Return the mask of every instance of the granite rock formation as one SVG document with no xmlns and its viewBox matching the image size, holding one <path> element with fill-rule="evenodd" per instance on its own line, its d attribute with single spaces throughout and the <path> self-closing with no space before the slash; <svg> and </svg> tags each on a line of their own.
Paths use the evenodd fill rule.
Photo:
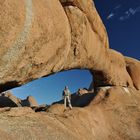
<svg viewBox="0 0 140 140">
<path fill-rule="evenodd" d="M 38 107 L 39 106 L 37 102 L 33 96 L 28 96 L 26 99 L 22 100 L 21 99 L 21 104 L 22 106 L 33 107 Z"/>
<path fill-rule="evenodd" d="M 62 71 L 72 69 L 88 69 L 94 77 L 94 80 L 90 86 L 90 89 L 95 89 L 92 94 L 82 90 L 82 95 L 74 94 L 72 98 L 73 109 L 64 111 L 64 106 L 61 101 L 50 106 L 46 112 L 35 112 L 47 106 L 45 106 L 32 108 L 36 111 L 34 111 L 29 107 L 18 107 L 17 102 L 18 100 L 14 98 L 9 93 L 6 98 L 6 99 L 10 97 L 15 104 L 11 103 L 13 108 L 9 107 L 4 108 L 0 108 L 0 135 L 2 140 L 12 140 L 16 139 L 23 140 L 27 139 L 52 140 L 109 140 L 140 140 L 140 80 L 140 62 L 137 60 L 123 56 L 122 54 L 109 48 L 108 37 L 104 26 L 97 12 L 94 4 L 92 0 L 13 0 L 1 0 L 0 3 L 0 58 L 0 92 L 4 91 L 13 87 L 17 87 L 35 79 Z M 29 105 L 36 105 L 35 101 Z M 30 97 L 29 101 L 33 101 Z"/>
<path fill-rule="evenodd" d="M 0 33 L 0 45 L 1 43 L 0 52 L 1 57 L 0 62 L 0 90 L 3 91 L 13 87 L 19 86 L 35 79 L 55 73 L 61 71 L 72 69 L 89 69 L 94 77 L 94 86 L 102 86 L 111 85 L 131 87 L 135 87 L 139 90 L 140 81 L 134 76 L 136 71 L 132 68 L 139 69 L 139 64 L 127 67 L 127 62 L 124 56 L 116 51 L 109 49 L 108 38 L 105 28 L 97 12 L 94 4 L 92 0 L 50 0 L 52 1 L 36 0 L 37 1 L 29 0 L 22 1 L 15 0 L 14 2 L 9 0 L 2 0 L 0 3 Z"/>
<path fill-rule="evenodd" d="M 133 84 L 137 90 L 140 90 L 140 61 L 137 60 L 129 57 L 125 57 L 126 65 L 127 70 L 133 82 Z"/>
<path fill-rule="evenodd" d="M 76 93 L 71 94 L 71 103 L 73 107 L 84 107 L 88 105 L 89 105 L 89 104 L 93 99 L 96 95 L 96 94 L 97 93 L 92 90 L 88 90 L 84 88 L 82 89 L 83 88 L 79 89 L 78 90 Z M 52 110 L 50 109 L 55 108 L 55 110 L 57 110 L 57 107 L 56 108 L 53 106 L 57 106 L 58 103 L 59 104 L 64 104 L 64 100 L 62 98 L 62 100 L 55 102 L 49 107 L 48 106 L 48 110 Z"/>
<path fill-rule="evenodd" d="M 140 101 L 140 92 L 134 89 L 130 88 L 120 87 L 115 86 L 107 88 L 103 87 L 98 90 L 98 94 L 100 94 L 100 98 L 93 99 L 90 104 L 83 108 L 74 107 L 73 110 L 67 110 L 64 112 L 64 104 L 56 104 L 51 106 L 47 112 L 48 113 L 43 112 L 39 112 L 35 113 L 32 109 L 27 107 L 7 108 L 0 108 L 0 135 L 2 140 L 12 140 L 16 139 L 23 140 L 28 139 L 37 140 L 35 139 L 42 140 L 58 140 L 117 140 L 140 140 Z"/>
<path fill-rule="evenodd" d="M 29 96 L 25 99 L 21 100 L 23 99 L 18 98 L 11 93 L 13 92 L 8 91 L 7 92 L 1 93 L 0 96 L 0 108 L 3 107 L 26 107 L 24 106 L 31 107 L 39 107 L 38 103 L 37 102 L 33 96 Z"/>
</svg>

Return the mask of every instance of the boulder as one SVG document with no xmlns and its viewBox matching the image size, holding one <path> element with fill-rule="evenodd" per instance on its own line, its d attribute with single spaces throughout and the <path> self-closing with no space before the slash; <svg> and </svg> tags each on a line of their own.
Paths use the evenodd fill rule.
<svg viewBox="0 0 140 140">
<path fill-rule="evenodd" d="M 80 97 L 81 96 L 88 93 L 88 90 L 83 88 L 82 90 L 82 88 L 78 90 L 77 93 L 77 95 L 78 93 Z"/>
<path fill-rule="evenodd" d="M 35 107 L 39 106 L 37 102 L 33 96 L 28 96 L 26 99 L 22 100 L 21 101 L 22 106 Z"/>
<path fill-rule="evenodd" d="M 39 106 L 37 102 L 33 96 L 29 96 L 25 99 L 21 100 L 22 99 L 18 98 L 11 93 L 13 92 L 8 91 L 7 92 L 1 93 L 0 98 L 0 107 L 23 107 L 21 106 L 25 107 L 23 106 L 32 107 L 38 107 Z"/>
<path fill-rule="evenodd" d="M 0 98 L 0 107 L 21 107 L 21 103 L 20 102 L 21 100 L 15 96 L 9 91 L 3 93 L 1 93 Z"/>
<path fill-rule="evenodd" d="M 18 104 L 17 104 L 13 101 L 7 97 L 1 96 L 0 97 L 0 107 L 18 107 Z"/>
<path fill-rule="evenodd" d="M 125 62 L 126 60 L 127 67 L 126 67 L 129 74 L 131 78 L 136 89 L 140 90 L 140 61 L 137 60 L 129 57 L 125 57 Z"/>
</svg>

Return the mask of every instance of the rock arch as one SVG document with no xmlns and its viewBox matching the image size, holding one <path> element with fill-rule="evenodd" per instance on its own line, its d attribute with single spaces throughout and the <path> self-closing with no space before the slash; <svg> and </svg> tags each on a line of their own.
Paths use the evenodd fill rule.
<svg viewBox="0 0 140 140">
<path fill-rule="evenodd" d="M 30 0 L 21 1 L 15 0 L 14 2 L 9 0 L 5 1 L 4 0 L 0 2 L 0 14 L 1 12 L 0 21 L 0 45 L 1 43 L 0 52 L 1 57 L 0 62 L 0 87 L 1 91 L 24 84 L 35 79 L 52 74 L 57 72 L 76 68 L 81 69 L 89 69 L 94 76 L 95 81 L 94 82 L 94 86 L 101 86 L 112 85 L 136 87 L 138 89 L 140 89 L 140 77 L 137 77 L 137 81 L 133 73 L 136 71 L 132 69 L 139 69 L 140 64 L 139 60 L 135 66 L 135 68 L 131 66 L 132 64 L 123 55 L 116 51 L 109 49 L 108 38 L 105 28 L 97 12 L 92 0 L 53 0 L 49 1 L 37 0 L 36 1 Z M 140 75 L 140 71 L 136 72 Z M 135 60 L 131 60 L 135 63 Z"/>
</svg>

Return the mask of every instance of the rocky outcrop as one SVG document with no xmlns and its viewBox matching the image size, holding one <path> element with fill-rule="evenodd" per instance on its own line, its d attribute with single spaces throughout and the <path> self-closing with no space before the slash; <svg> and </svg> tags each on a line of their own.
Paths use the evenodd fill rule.
<svg viewBox="0 0 140 140">
<path fill-rule="evenodd" d="M 0 107 L 20 107 L 21 105 L 21 100 L 15 96 L 9 91 L 5 92 L 0 94 Z"/>
<path fill-rule="evenodd" d="M 76 68 L 81 69 L 89 69 L 94 77 L 94 86 L 99 86 L 114 85 L 119 86 L 133 87 L 133 84 L 138 89 L 136 85 L 140 85 L 139 81 L 134 81 L 133 68 L 127 72 L 126 67 L 126 62 L 123 55 L 113 50 L 109 49 L 108 40 L 107 34 L 104 26 L 97 12 L 92 0 L 55 0 L 47 1 L 39 0 L 33 1 L 34 0 L 17 1 L 19 0 L 12 1 L 9 0 L 5 1 L 0 1 L 0 33 L 0 45 L 1 43 L 0 52 L 1 57 L 0 62 L 0 90 L 3 91 L 13 87 L 19 86 L 35 79 L 62 71 Z M 135 67 L 139 67 L 137 64 Z"/>
<path fill-rule="evenodd" d="M 140 61 L 131 58 L 125 57 L 120 53 L 109 48 L 107 33 L 103 24 L 97 12 L 92 0 L 53 0 L 49 1 L 41 0 L 13 0 L 0 0 L 0 57 L 0 91 L 3 91 L 13 87 L 19 86 L 35 79 L 62 71 L 72 69 L 88 69 L 95 78 L 90 87 L 92 90 L 95 86 L 95 91 L 90 92 L 84 89 L 80 90 L 78 94 L 72 95 L 72 100 L 73 110 L 64 110 L 63 100 L 53 104 L 49 107 L 45 106 L 38 106 L 35 100 L 31 97 L 29 97 L 23 101 L 17 98 L 10 93 L 0 96 L 0 107 L 7 107 L 5 108 L 0 108 L 0 135 L 2 140 L 11 140 L 15 139 L 26 140 L 34 139 L 43 140 L 73 140 L 140 140 L 140 90 Z M 20 105 L 30 106 L 32 107 L 19 107 Z M 47 112 L 37 112 L 42 110 Z"/>
<path fill-rule="evenodd" d="M 17 104 L 9 98 L 8 97 L 0 96 L 0 107 L 18 107 L 18 104 Z"/>
<path fill-rule="evenodd" d="M 133 82 L 133 86 L 134 85 L 136 89 L 140 90 L 140 61 L 137 60 L 132 58 L 126 57 L 125 58 L 125 62 L 126 60 L 127 67 L 126 67 L 129 74 Z"/>
<path fill-rule="evenodd" d="M 32 107 L 39 107 L 38 103 L 37 102 L 33 96 L 29 96 L 25 99 L 21 100 L 23 99 L 18 98 L 15 96 L 9 91 L 5 92 L 0 94 L 0 107 L 25 107 L 23 106 Z"/>
<path fill-rule="evenodd" d="M 100 96 L 96 96 L 90 103 L 90 104 L 83 108 L 75 107 L 71 110 L 64 111 L 64 104 L 56 104 L 51 106 L 47 112 L 40 112 L 36 113 L 28 107 L 24 108 L 25 107 L 11 108 L 0 109 L 0 131 L 2 140 L 7 140 L 7 135 L 9 140 L 14 139 L 18 139 L 22 140 L 29 139 L 37 140 L 35 139 L 44 140 L 60 140 L 119 140 L 140 140 L 140 101 L 140 92 L 134 89 L 123 87 L 119 87 L 115 86 L 113 87 L 100 87 L 98 90 L 97 95 L 100 94 Z"/>
<path fill-rule="evenodd" d="M 88 105 L 93 99 L 96 95 L 96 94 L 97 93 L 92 90 L 88 90 L 84 88 L 82 89 L 83 88 L 79 89 L 78 90 L 76 93 L 71 94 L 71 103 L 73 107 L 84 107 Z M 48 106 L 48 110 L 53 109 L 51 108 L 55 108 L 55 110 L 57 110 L 57 104 L 64 104 L 64 100 L 62 98 L 62 100 L 55 102 L 49 107 Z M 54 107 L 55 105 L 56 107 Z"/>
<path fill-rule="evenodd" d="M 25 100 L 21 100 L 21 104 L 22 106 L 35 107 L 39 106 L 37 102 L 33 96 L 28 96 Z"/>
</svg>

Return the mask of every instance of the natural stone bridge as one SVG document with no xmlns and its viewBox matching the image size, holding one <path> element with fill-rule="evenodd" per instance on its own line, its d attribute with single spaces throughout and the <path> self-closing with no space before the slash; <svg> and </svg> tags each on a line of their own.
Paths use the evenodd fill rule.
<svg viewBox="0 0 140 140">
<path fill-rule="evenodd" d="M 97 12 L 92 0 L 47 0 L 49 1 L 41 0 L 0 0 L 0 55 L 1 56 L 0 63 L 0 88 L 1 92 L 14 87 L 22 85 L 35 79 L 62 71 L 73 69 L 89 69 L 94 77 L 94 86 L 102 86 L 113 85 L 135 87 L 136 89 L 140 89 L 140 61 L 126 57 L 116 51 L 109 49 L 108 38 L 105 28 Z"/>
</svg>

